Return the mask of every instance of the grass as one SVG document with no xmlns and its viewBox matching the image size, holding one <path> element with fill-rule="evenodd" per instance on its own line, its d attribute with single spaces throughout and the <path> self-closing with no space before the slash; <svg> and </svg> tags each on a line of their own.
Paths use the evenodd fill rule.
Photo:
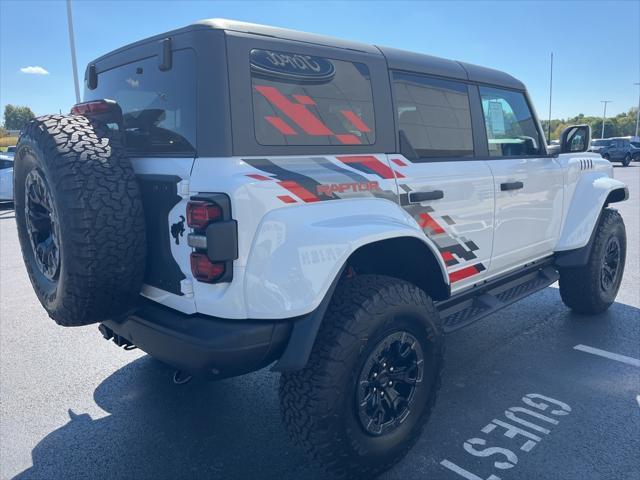
<svg viewBox="0 0 640 480">
<path fill-rule="evenodd" d="M 18 137 L 12 136 L 8 137 L 4 137 L 0 138 L 0 151 L 6 151 L 6 147 L 16 145 L 18 140 Z"/>
</svg>

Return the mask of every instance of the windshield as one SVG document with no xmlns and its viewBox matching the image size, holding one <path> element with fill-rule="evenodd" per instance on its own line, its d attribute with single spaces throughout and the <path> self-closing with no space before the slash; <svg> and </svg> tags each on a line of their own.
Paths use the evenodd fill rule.
<svg viewBox="0 0 640 480">
<path fill-rule="evenodd" d="M 640 142 L 630 142 L 631 145 L 636 148 L 640 148 Z"/>
<path fill-rule="evenodd" d="M 602 140 L 593 140 L 592 142 L 592 146 L 606 146 L 610 144 L 610 141 L 608 140 L 604 140 L 600 139 Z"/>
<path fill-rule="evenodd" d="M 173 52 L 172 69 L 162 72 L 158 67 L 158 57 L 150 57 L 111 69 L 99 74 L 97 89 L 85 91 L 85 101 L 101 99 L 111 99 L 117 101 L 123 111 L 125 142 L 127 150 L 131 153 L 144 155 L 151 154 L 194 154 L 196 142 L 196 99 L 195 54 L 192 50 L 186 49 Z"/>
</svg>

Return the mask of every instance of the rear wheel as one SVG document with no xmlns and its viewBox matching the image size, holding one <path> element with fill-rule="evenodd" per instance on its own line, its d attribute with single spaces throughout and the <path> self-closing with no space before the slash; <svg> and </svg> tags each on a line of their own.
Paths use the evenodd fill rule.
<svg viewBox="0 0 640 480">
<path fill-rule="evenodd" d="M 282 375 L 280 385 L 281 404 L 284 422 L 293 440 L 302 446 L 332 474 L 342 478 L 363 477 L 370 478 L 388 469 L 401 459 L 416 442 L 431 412 L 439 386 L 443 360 L 443 341 L 438 314 L 430 298 L 417 287 L 401 280 L 376 275 L 364 275 L 341 281 L 322 325 L 308 363 L 303 370 Z"/>
<path fill-rule="evenodd" d="M 559 283 L 561 297 L 564 303 L 574 311 L 587 314 L 596 314 L 605 311 L 615 300 L 623 276 L 626 256 L 626 235 L 624 223 L 619 213 L 611 209 L 604 209 L 600 218 L 591 252 L 586 265 L 581 267 L 561 269 Z"/>
<path fill-rule="evenodd" d="M 132 306 L 140 291 L 144 274 L 145 246 L 144 218 L 140 194 L 134 172 L 114 132 L 81 116 L 52 115 L 33 119 L 22 133 L 17 147 L 14 169 L 15 212 L 20 244 L 26 267 L 36 294 L 51 318 L 65 326 L 85 325 L 107 319 L 122 313 Z"/>
</svg>

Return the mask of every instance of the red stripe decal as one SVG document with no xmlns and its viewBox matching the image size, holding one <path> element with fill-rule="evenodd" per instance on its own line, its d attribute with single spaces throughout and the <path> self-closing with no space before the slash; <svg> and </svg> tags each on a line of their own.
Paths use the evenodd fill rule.
<svg viewBox="0 0 640 480">
<path fill-rule="evenodd" d="M 300 198 L 305 202 L 316 202 L 321 200 L 311 192 L 306 189 L 296 182 L 288 180 L 284 181 L 278 182 L 278 184 Z"/>
<path fill-rule="evenodd" d="M 278 90 L 274 87 L 266 86 L 255 86 L 255 89 L 261 93 L 265 98 L 297 124 L 304 132 L 310 135 L 323 136 L 329 136 L 334 133 L 317 117 L 307 110 L 305 106 L 297 103 L 293 103 Z"/>
<path fill-rule="evenodd" d="M 297 135 L 298 133 L 289 125 L 285 121 L 280 118 L 276 116 L 265 116 L 264 118 L 284 135 Z"/>
<path fill-rule="evenodd" d="M 419 215 L 421 220 L 420 220 L 419 224 L 422 229 L 427 228 L 431 229 L 434 234 L 444 233 L 445 231 L 429 214 L 425 213 L 420 213 Z"/>
<path fill-rule="evenodd" d="M 271 178 L 258 174 L 247 174 L 246 176 L 257 180 L 266 181 L 271 180 Z"/>
<path fill-rule="evenodd" d="M 291 197 L 287 195 L 284 195 L 276 197 L 285 203 L 289 204 L 293 203 L 297 203 L 297 201 Z"/>
<path fill-rule="evenodd" d="M 470 266 L 450 273 L 449 278 L 452 283 L 467 278 L 476 274 L 480 273 L 476 266 Z"/>
<path fill-rule="evenodd" d="M 371 129 L 364 123 L 360 117 L 350 110 L 342 110 L 341 112 L 346 119 L 350 122 L 361 132 L 366 133 L 371 132 Z"/>
<path fill-rule="evenodd" d="M 296 95 L 294 94 L 293 96 L 296 100 L 299 103 L 305 105 L 316 105 L 316 102 L 310 97 L 306 95 Z"/>
<path fill-rule="evenodd" d="M 338 156 L 337 159 L 347 164 L 359 164 L 366 167 L 385 179 L 394 179 L 394 174 L 393 170 L 373 156 Z"/>
<path fill-rule="evenodd" d="M 361 143 L 357 136 L 350 134 L 335 134 L 336 138 L 343 144 L 361 144 Z"/>
<path fill-rule="evenodd" d="M 408 165 L 399 159 L 392 159 L 393 162 L 397 165 L 403 167 L 404 167 Z"/>
<path fill-rule="evenodd" d="M 445 261 L 449 261 L 454 260 L 454 258 L 452 254 L 448 251 L 444 251 L 440 253 L 442 253 L 442 256 Z"/>
</svg>

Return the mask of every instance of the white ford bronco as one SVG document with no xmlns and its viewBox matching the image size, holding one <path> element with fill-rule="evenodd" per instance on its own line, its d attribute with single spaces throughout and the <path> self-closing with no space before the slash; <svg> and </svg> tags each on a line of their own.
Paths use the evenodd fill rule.
<svg viewBox="0 0 640 480">
<path fill-rule="evenodd" d="M 558 281 L 561 298 L 568 307 L 583 314 L 601 313 L 614 302 L 624 270 L 626 246 L 624 221 L 609 205 L 628 199 L 626 185 L 614 179 L 610 162 L 589 152 L 590 128 L 581 124 L 565 129 L 558 147 L 547 146 L 524 84 L 507 74 L 462 62 L 264 26 L 217 19 L 204 21 L 120 48 L 90 63 L 86 69 L 84 102 L 74 106 L 70 114 L 35 118 L 21 134 L 15 160 L 16 219 L 24 260 L 37 296 L 51 318 L 64 327 L 98 323 L 103 336 L 126 348 L 139 348 L 177 369 L 177 383 L 195 375 L 215 379 L 243 374 L 271 365 L 280 375 L 280 393 L 284 422 L 295 443 L 300 444 L 333 475 L 373 477 L 398 462 L 416 441 L 431 412 L 441 380 L 444 336 Z"/>
</svg>

